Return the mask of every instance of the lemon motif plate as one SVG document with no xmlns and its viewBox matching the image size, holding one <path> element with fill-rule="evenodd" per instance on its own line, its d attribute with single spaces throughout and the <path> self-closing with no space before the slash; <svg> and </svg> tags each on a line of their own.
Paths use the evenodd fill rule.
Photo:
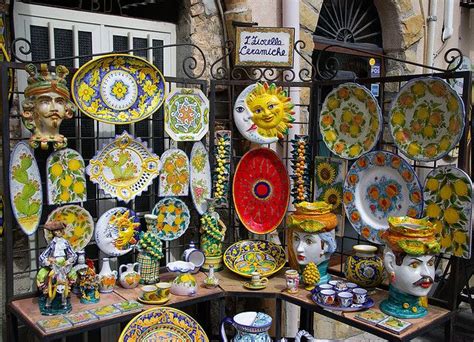
<svg viewBox="0 0 474 342">
<path fill-rule="evenodd" d="M 143 120 L 158 110 L 164 102 L 165 92 L 165 81 L 160 71 L 146 60 L 138 57 L 126 54 L 113 54 L 99 57 L 88 62 L 81 67 L 73 77 L 71 86 L 73 100 L 82 112 L 92 118 L 99 121 L 112 124 L 129 124 Z"/>
<path fill-rule="evenodd" d="M 341 158 L 348 159 L 355 159 L 373 149 L 379 139 L 382 129 L 382 114 L 376 99 L 366 87 L 353 83 L 345 83 L 330 92 L 323 103 L 319 121 L 320 129 L 323 140 L 330 151 Z"/>
<path fill-rule="evenodd" d="M 392 102 L 389 124 L 391 133 L 395 143 L 402 153 L 412 160 L 423 161 L 434 161 L 443 157 L 458 144 L 464 131 L 465 119 L 464 105 L 461 99 L 448 83 L 441 79 L 433 77 L 426 77 L 412 80 L 405 84 Z"/>
<path fill-rule="evenodd" d="M 179 238 L 188 229 L 190 221 L 190 213 L 188 208 L 182 200 L 173 197 L 169 197 L 161 200 L 156 204 L 152 211 L 152 215 L 156 215 L 156 228 L 158 232 L 157 235 L 159 239 L 169 241 Z"/>
</svg>

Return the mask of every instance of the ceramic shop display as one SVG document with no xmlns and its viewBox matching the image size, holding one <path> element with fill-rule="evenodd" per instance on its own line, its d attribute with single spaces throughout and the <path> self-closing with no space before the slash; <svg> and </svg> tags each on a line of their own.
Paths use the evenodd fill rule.
<svg viewBox="0 0 474 342">
<path fill-rule="evenodd" d="M 231 318 L 232 317 L 226 317 L 221 323 L 220 333 L 221 337 L 224 342 L 228 341 L 225 331 L 225 324 L 231 324 L 236 330 L 236 334 L 231 341 L 236 342 L 256 341 L 263 342 L 271 342 L 272 340 L 268 333 L 272 323 L 272 318 L 265 313 L 249 311 L 240 313 Z"/>
<path fill-rule="evenodd" d="M 119 282 L 122 287 L 127 289 L 131 289 L 137 287 L 139 284 L 140 279 L 139 268 L 139 264 L 140 263 L 136 262 L 134 263 L 122 264 L 119 268 Z"/>
<path fill-rule="evenodd" d="M 188 229 L 190 221 L 190 213 L 186 204 L 181 199 L 170 197 L 168 198 L 164 198 L 157 203 L 148 217 L 149 220 L 153 221 L 157 231 L 157 237 L 162 240 L 169 241 L 177 239 Z"/>
<path fill-rule="evenodd" d="M 453 166 L 439 166 L 430 172 L 427 176 L 424 187 L 424 214 L 429 217 L 432 221 L 438 224 L 441 231 L 441 252 L 468 259 L 471 257 L 472 223 L 473 184 L 469 176 L 463 171 Z"/>
<path fill-rule="evenodd" d="M 169 149 L 163 153 L 161 157 L 162 167 L 159 178 L 159 196 L 163 197 L 168 196 L 187 196 L 189 191 L 189 183 L 190 179 L 189 172 L 190 167 L 188 158 L 185 152 L 179 149 Z"/>
<path fill-rule="evenodd" d="M 205 257 L 205 261 L 201 268 L 206 271 L 210 269 L 212 265 L 215 271 L 219 271 L 223 269 L 222 256 L 223 242 L 225 237 L 226 227 L 220 218 L 219 214 L 215 210 L 215 199 L 207 199 L 208 203 L 208 211 L 201 217 L 200 238 L 200 245 Z"/>
<path fill-rule="evenodd" d="M 234 174 L 233 183 L 233 199 L 236 211 L 241 222 L 250 232 L 257 234 L 266 234 L 271 232 L 279 226 L 285 215 L 289 201 L 289 179 L 287 171 L 283 163 L 275 152 L 268 148 L 258 148 L 248 151 L 241 159 Z"/>
<path fill-rule="evenodd" d="M 215 133 L 215 138 L 214 153 L 216 157 L 216 163 L 213 174 L 213 198 L 215 198 L 215 202 L 216 208 L 227 208 L 229 203 L 228 202 L 230 178 L 232 147 L 232 133 L 228 130 L 217 130 Z"/>
<path fill-rule="evenodd" d="M 319 283 L 326 283 L 330 278 L 327 273 L 327 269 L 330 257 L 337 247 L 335 237 L 335 229 L 337 225 L 337 216 L 331 212 L 332 206 L 324 202 L 302 202 L 295 205 L 296 211 L 288 215 L 287 222 L 288 228 L 287 232 L 288 250 L 288 256 L 290 267 L 303 273 L 303 280 L 307 286 L 307 289 L 311 289 Z"/>
<path fill-rule="evenodd" d="M 109 210 L 102 215 L 97 222 L 95 229 L 95 240 L 97 245 L 101 251 L 110 256 L 121 256 L 126 254 L 134 248 L 138 242 L 138 238 L 140 225 L 139 219 L 133 211 L 127 208 L 121 207 L 117 207 Z"/>
<path fill-rule="evenodd" d="M 48 72 L 48 64 L 41 64 L 39 71 L 34 64 L 27 64 L 25 69 L 29 75 L 28 80 L 28 85 L 24 91 L 25 99 L 22 104 L 23 112 L 21 113 L 22 121 L 26 128 L 33 133 L 28 142 L 33 149 L 39 147 L 47 151 L 49 143 L 53 143 L 54 150 L 58 150 L 67 146 L 67 139 L 59 133 L 61 123 L 65 119 L 71 119 L 76 111 L 76 107 L 71 100 L 66 78 L 69 73 L 68 69 L 64 66 L 60 65 L 56 67 L 54 74 Z"/>
<path fill-rule="evenodd" d="M 87 263 L 87 267 L 79 269 L 77 273 L 77 282 L 79 285 L 80 294 L 79 292 L 80 302 L 84 304 L 92 304 L 96 303 L 100 301 L 100 294 L 99 290 L 100 284 L 99 277 L 96 273 L 95 268 L 93 262 L 89 259 Z"/>
<path fill-rule="evenodd" d="M 344 83 L 333 90 L 328 94 L 323 103 L 319 123 L 320 131 L 324 142 L 330 151 L 340 158 L 349 159 L 355 159 L 372 150 L 375 146 L 380 136 L 382 129 L 382 113 L 376 99 L 368 89 L 363 86 L 353 83 Z"/>
<path fill-rule="evenodd" d="M 81 155 L 76 151 L 67 147 L 53 153 L 48 157 L 46 165 L 48 205 L 71 203 L 87 201 L 87 194 L 85 172 L 85 164 Z"/>
<path fill-rule="evenodd" d="M 379 233 L 388 228 L 388 216 L 403 216 L 418 217 L 422 214 L 423 200 L 423 193 L 417 175 L 409 164 L 401 157 L 386 151 L 374 151 L 361 156 L 351 167 L 345 179 L 343 191 L 343 200 L 346 214 L 352 226 L 361 236 L 374 243 L 382 244 Z"/>
<path fill-rule="evenodd" d="M 295 138 L 291 142 L 292 149 L 291 152 L 291 159 L 293 174 L 291 177 L 292 181 L 291 192 L 293 199 L 292 203 L 296 203 L 310 200 L 311 178 L 310 172 L 311 162 L 311 152 L 309 142 L 309 135 L 295 135 Z"/>
<path fill-rule="evenodd" d="M 102 293 L 109 293 L 113 292 L 116 283 L 117 277 L 118 274 L 116 270 L 112 270 L 110 266 L 110 263 L 109 258 L 103 258 L 102 261 L 102 265 L 99 275 L 98 273 L 99 287 L 99 292 Z"/>
<path fill-rule="evenodd" d="M 176 88 L 169 93 L 165 102 L 165 132 L 175 141 L 199 141 L 205 136 L 209 129 L 209 101 L 204 93 L 200 89 L 194 88 Z"/>
<path fill-rule="evenodd" d="M 343 281 L 336 281 L 335 285 L 327 284 L 329 286 L 321 287 L 316 287 L 311 293 L 311 297 L 314 302 L 315 303 L 323 308 L 336 311 L 350 312 L 364 310 L 373 307 L 375 303 L 374 300 L 367 295 L 367 290 L 356 287 L 350 288 L 346 285 L 350 284 Z"/>
<path fill-rule="evenodd" d="M 201 250 L 197 249 L 193 241 L 191 241 L 188 247 L 183 253 L 182 258 L 184 261 L 193 263 L 195 267 L 194 268 L 192 272 L 193 273 L 197 273 L 205 262 L 205 256 L 203 252 Z"/>
<path fill-rule="evenodd" d="M 93 157 L 86 169 L 91 181 L 99 186 L 105 193 L 125 202 L 128 202 L 138 196 L 149 187 L 155 177 L 157 177 L 161 168 L 161 163 L 157 155 L 147 148 L 146 142 L 142 142 L 140 138 L 135 138 L 125 131 L 120 136 L 116 136 L 115 140 L 108 144 Z"/>
<path fill-rule="evenodd" d="M 197 282 L 195 278 L 190 272 L 194 270 L 195 266 L 192 262 L 179 261 L 175 261 L 167 264 L 166 266 L 169 272 L 175 272 L 180 272 L 179 273 L 172 282 L 170 290 L 172 294 L 180 296 L 192 296 L 196 295 L 197 291 Z"/>
<path fill-rule="evenodd" d="M 364 288 L 374 289 L 381 284 L 384 278 L 384 268 L 383 261 L 377 254 L 377 247 L 370 245 L 355 245 L 353 247 L 354 255 L 349 255 L 344 264 L 344 273 L 347 279 L 348 280 Z"/>
<path fill-rule="evenodd" d="M 411 80 L 405 84 L 392 102 L 389 124 L 394 141 L 399 150 L 410 159 L 427 162 L 437 160 L 443 157 L 458 144 L 464 131 L 465 121 L 465 114 L 463 102 L 459 96 L 448 83 L 439 78 L 431 77 L 424 77 Z"/>
<path fill-rule="evenodd" d="M 72 247 L 74 251 L 78 251 L 83 250 L 90 241 L 94 232 L 94 222 L 92 217 L 87 210 L 77 205 L 67 205 L 58 208 L 51 212 L 47 219 L 47 222 L 56 221 L 64 222 L 66 225 L 64 233 L 64 237 Z M 46 230 L 44 231 L 45 240 L 49 243 L 54 237 L 50 231 Z"/>
<path fill-rule="evenodd" d="M 10 189 L 10 196 L 12 211 L 20 227 L 25 234 L 30 235 L 35 233 L 37 229 L 41 218 L 43 199 L 40 172 L 32 151 L 26 142 L 18 142 L 15 146 L 10 157 L 9 177 Z"/>
<path fill-rule="evenodd" d="M 266 144 L 275 142 L 287 135 L 292 122 L 294 122 L 294 105 L 291 100 L 287 95 L 286 91 L 274 84 L 269 85 L 266 83 L 256 83 L 248 86 L 241 92 L 236 101 L 234 107 L 233 116 L 235 124 L 243 137 L 252 142 L 259 144 Z"/>
<path fill-rule="evenodd" d="M 82 112 L 93 119 L 106 123 L 119 125 L 132 123 L 140 121 L 148 117 L 158 110 L 164 102 L 165 92 L 165 80 L 159 69 L 145 59 L 127 54 L 111 54 L 96 58 L 82 65 L 73 77 L 71 85 L 73 100 Z"/>
<path fill-rule="evenodd" d="M 139 253 L 137 259 L 139 264 L 140 284 L 156 284 L 159 280 L 160 259 L 164 256 L 162 250 L 162 244 L 157 230 L 156 219 L 155 215 L 146 214 L 145 219 L 147 226 L 147 232 L 140 232 L 139 238 L 138 249 Z"/>
<path fill-rule="evenodd" d="M 206 199 L 211 196 L 212 188 L 212 179 L 208 153 L 203 143 L 199 142 L 195 142 L 191 151 L 190 164 L 190 184 L 193 203 L 199 214 L 202 215 L 207 211 L 207 203 Z"/>
<path fill-rule="evenodd" d="M 227 268 L 233 272 L 244 277 L 251 278 L 253 272 L 257 272 L 263 277 L 268 277 L 279 271 L 284 265 L 286 261 L 286 257 L 284 249 L 279 245 L 263 240 L 242 240 L 231 245 L 224 253 L 223 260 Z"/>
<path fill-rule="evenodd" d="M 203 328 L 189 315 L 179 310 L 168 307 L 156 307 L 140 313 L 131 320 L 122 332 L 118 342 L 130 342 L 134 341 L 139 342 L 152 341 L 185 341 L 208 342 L 209 340 Z"/>
</svg>

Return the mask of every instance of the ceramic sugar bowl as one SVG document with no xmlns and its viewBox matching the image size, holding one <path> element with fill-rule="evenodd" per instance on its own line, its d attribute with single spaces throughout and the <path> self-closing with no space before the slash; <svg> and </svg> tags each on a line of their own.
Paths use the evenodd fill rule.
<svg viewBox="0 0 474 342">
<path fill-rule="evenodd" d="M 133 263 L 124 264 L 119 267 L 119 282 L 122 287 L 127 289 L 131 289 L 137 287 L 139 283 L 140 279 L 140 275 L 138 272 L 139 265 L 137 262 L 132 264 Z"/>
<path fill-rule="evenodd" d="M 355 254 L 348 257 L 344 266 L 344 272 L 347 279 L 352 282 L 362 287 L 371 289 L 377 287 L 384 280 L 384 268 L 382 259 L 376 254 L 377 250 L 377 247 L 369 245 L 357 245 L 353 247 Z"/>
<path fill-rule="evenodd" d="M 237 331 L 236 335 L 232 339 L 233 342 L 268 342 L 272 341 L 268 333 L 272 323 L 272 318 L 265 313 L 248 311 L 250 312 L 243 312 L 236 315 L 233 318 L 227 317 L 222 321 L 220 333 L 221 337 L 224 342 L 228 341 L 225 331 L 225 324 L 227 323 L 232 325 Z"/>
<path fill-rule="evenodd" d="M 190 262 L 178 261 L 167 263 L 167 267 L 170 272 L 180 272 L 177 276 L 173 281 L 171 287 L 171 293 L 175 295 L 182 296 L 194 296 L 197 292 L 197 282 L 194 276 L 190 273 L 196 266 Z"/>
</svg>

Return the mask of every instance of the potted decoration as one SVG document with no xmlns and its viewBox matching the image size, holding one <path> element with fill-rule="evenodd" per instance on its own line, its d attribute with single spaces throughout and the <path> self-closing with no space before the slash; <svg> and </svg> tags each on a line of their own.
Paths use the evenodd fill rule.
<svg viewBox="0 0 474 342">
<path fill-rule="evenodd" d="M 98 275 L 96 274 L 94 265 L 91 259 L 87 259 L 87 268 L 81 268 L 78 272 L 78 280 L 80 292 L 80 302 L 86 304 L 93 303 L 97 303 L 100 299 L 100 294 L 99 289 L 100 283 Z"/>
<path fill-rule="evenodd" d="M 147 226 L 147 232 L 140 232 L 138 247 L 139 253 L 137 259 L 139 265 L 140 283 L 143 284 L 155 284 L 159 282 L 159 276 L 160 260 L 163 256 L 162 249 L 162 242 L 158 237 L 158 233 L 156 225 L 156 217 L 153 215 L 145 214 L 145 219 Z"/>
<path fill-rule="evenodd" d="M 210 271 L 210 265 L 213 265 L 215 271 L 219 271 L 223 269 L 222 256 L 222 248 L 226 230 L 226 227 L 220 219 L 219 215 L 215 210 L 215 200 L 210 198 L 206 199 L 208 203 L 208 210 L 201 218 L 201 227 L 200 231 L 201 235 L 201 241 L 200 246 L 205 256 L 205 262 L 201 268 L 205 271 Z"/>
</svg>

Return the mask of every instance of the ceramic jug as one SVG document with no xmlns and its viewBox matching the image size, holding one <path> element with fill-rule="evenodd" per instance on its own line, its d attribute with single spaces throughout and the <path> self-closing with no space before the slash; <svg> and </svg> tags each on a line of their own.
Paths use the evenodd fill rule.
<svg viewBox="0 0 474 342">
<path fill-rule="evenodd" d="M 272 318 L 267 314 L 259 312 L 243 312 L 236 315 L 233 318 L 227 317 L 221 322 L 221 337 L 224 342 L 227 342 L 228 340 L 225 334 L 225 324 L 229 323 L 237 330 L 237 334 L 232 338 L 231 342 L 268 342 L 272 341 L 268 333 L 272 323 Z"/>
<path fill-rule="evenodd" d="M 103 258 L 102 261 L 102 267 L 100 273 L 98 274 L 99 282 L 99 292 L 102 293 L 111 293 L 113 290 L 115 286 L 117 277 L 117 271 L 115 270 L 111 271 L 110 265 L 109 258 Z"/>
<path fill-rule="evenodd" d="M 131 289 L 137 287 L 139 283 L 140 279 L 140 275 L 138 272 L 139 263 L 137 262 L 135 263 L 122 264 L 119 268 L 119 282 L 122 287 L 127 289 Z"/>
</svg>

